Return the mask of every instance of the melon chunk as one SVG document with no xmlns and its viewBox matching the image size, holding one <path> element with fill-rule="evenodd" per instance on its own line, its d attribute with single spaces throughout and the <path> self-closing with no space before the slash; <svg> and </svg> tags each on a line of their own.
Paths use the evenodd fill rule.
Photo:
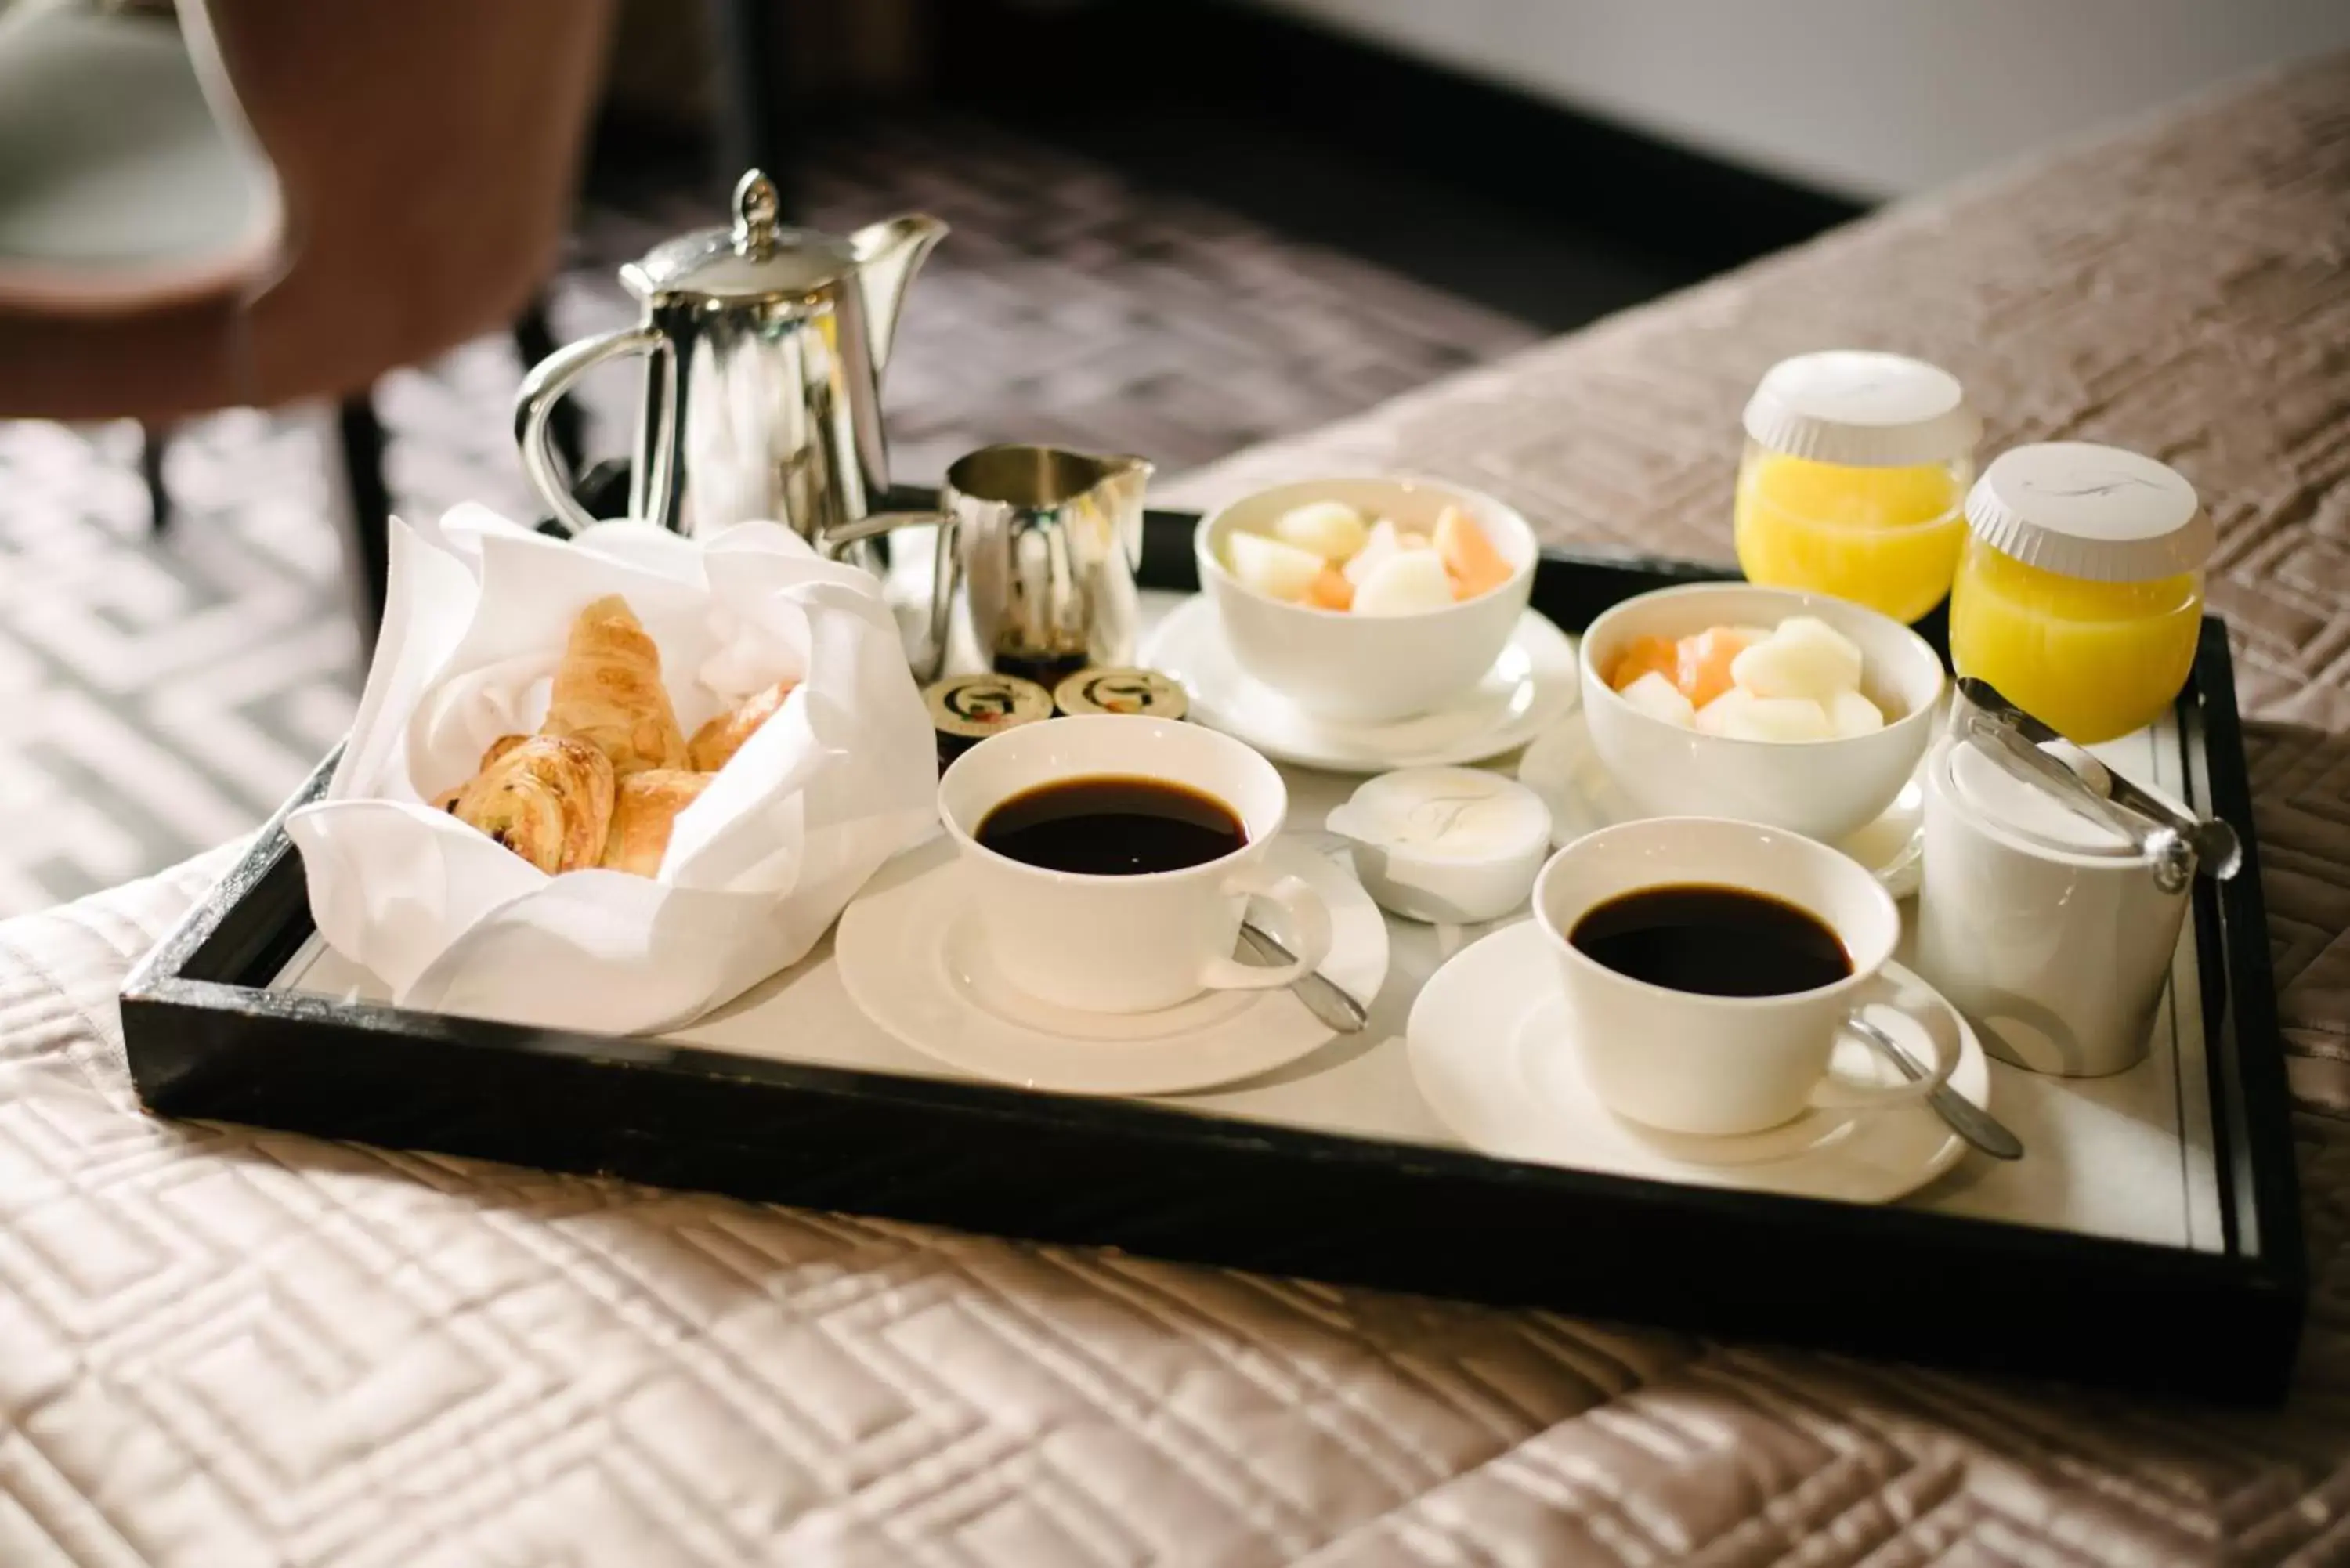
<svg viewBox="0 0 2350 1568">
<path fill-rule="evenodd" d="M 1227 550 L 1232 572 L 1246 587 L 1269 597 L 1292 603 L 1304 600 L 1326 564 L 1318 555 L 1281 541 L 1246 533 L 1234 533 L 1229 536 Z"/>
<path fill-rule="evenodd" d="M 1363 548 L 1369 529 L 1360 512 L 1341 502 L 1327 500 L 1305 504 L 1281 515 L 1274 524 L 1273 533 L 1281 541 L 1315 553 L 1328 563 L 1342 564 Z"/>
<path fill-rule="evenodd" d="M 1660 671 L 1652 670 L 1642 674 L 1621 690 L 1622 696 L 1635 707 L 1653 717 L 1683 728 L 1694 728 L 1696 715 L 1692 705 L 1669 677 Z"/>
<path fill-rule="evenodd" d="M 1839 691 L 1826 706 L 1832 729 L 1838 739 L 1872 732 L 1885 728 L 1885 719 L 1880 710 L 1867 697 L 1857 691 Z"/>
<path fill-rule="evenodd" d="M 1700 732 L 1711 735 L 1727 735 L 1733 720 L 1742 720 L 1746 711 L 1756 699 L 1742 688 L 1733 686 L 1710 702 L 1697 709 L 1693 725 Z"/>
<path fill-rule="evenodd" d="M 1644 635 L 1634 638 L 1625 651 L 1617 659 L 1607 678 L 1612 690 L 1622 692 L 1647 673 L 1658 672 L 1669 683 L 1676 682 L 1679 656 L 1677 644 L 1671 639 L 1653 635 Z"/>
<path fill-rule="evenodd" d="M 1676 685 L 1695 707 L 1704 707 L 1731 687 L 1733 664 L 1746 646 L 1734 628 L 1715 628 L 1680 639 L 1677 646 Z"/>
<path fill-rule="evenodd" d="M 1513 576 L 1513 569 L 1467 510 L 1453 504 L 1440 513 L 1433 535 L 1434 547 L 1465 598 L 1497 588 Z"/>
<path fill-rule="evenodd" d="M 1352 607 L 1356 591 L 1355 587 L 1336 566 L 1326 564 L 1309 587 L 1307 602 L 1316 607 L 1336 611 L 1347 611 Z"/>
<path fill-rule="evenodd" d="M 1373 573 L 1401 550 L 1398 531 L 1391 521 L 1382 518 L 1373 524 L 1367 533 L 1362 548 L 1344 565 L 1343 570 L 1349 582 L 1358 590 Z"/>
<path fill-rule="evenodd" d="M 1733 739 L 1782 742 L 1833 739 L 1834 732 L 1827 714 L 1820 702 L 1805 699 L 1780 699 L 1753 697 L 1729 716 L 1723 733 Z"/>
<path fill-rule="evenodd" d="M 1386 562 L 1357 588 L 1353 605 L 1354 613 L 1374 616 L 1410 615 L 1448 607 L 1454 602 L 1451 582 L 1440 558 L 1431 550 L 1403 550 Z"/>
<path fill-rule="evenodd" d="M 1763 699 L 1803 699 L 1819 702 L 1830 701 L 1838 691 L 1856 691 L 1860 684 L 1864 659 L 1858 646 L 1824 621 L 1812 617 L 1792 617 L 1781 623 L 1768 638 L 1739 653 L 1731 670 L 1737 685 Z"/>
</svg>

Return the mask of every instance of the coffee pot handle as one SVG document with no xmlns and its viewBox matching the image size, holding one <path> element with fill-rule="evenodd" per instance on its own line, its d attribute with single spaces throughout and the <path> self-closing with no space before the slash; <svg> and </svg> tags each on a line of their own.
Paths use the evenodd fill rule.
<svg viewBox="0 0 2350 1568">
<path fill-rule="evenodd" d="M 645 324 L 590 337 L 560 348 L 530 370 L 515 396 L 515 438 L 525 473 L 558 522 L 574 534 L 597 523 L 572 495 L 553 443 L 549 415 L 580 376 L 606 361 L 627 355 L 660 352 L 668 341 L 659 328 Z M 666 431 L 654 431 L 646 445 L 649 451 L 664 453 L 671 449 Z M 649 494 L 653 475 L 638 474 L 634 493 Z M 673 400 L 661 400 L 663 420 L 673 418 Z"/>
</svg>

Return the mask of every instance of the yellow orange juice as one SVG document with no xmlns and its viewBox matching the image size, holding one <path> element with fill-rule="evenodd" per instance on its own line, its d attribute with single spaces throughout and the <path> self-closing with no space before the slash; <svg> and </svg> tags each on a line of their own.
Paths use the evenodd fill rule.
<svg viewBox="0 0 2350 1568">
<path fill-rule="evenodd" d="M 2203 602 L 2200 573 L 2189 573 L 2138 582 L 2106 582 L 2063 576 L 2013 559 L 1977 539 L 1969 539 L 1951 594 L 1949 644 L 1957 672 L 1986 680 L 2008 698 L 2076 743 L 2094 745 L 2153 723 L 2167 711 L 2189 679 L 2197 646 Z"/>
<path fill-rule="evenodd" d="M 1734 505 L 1734 542 L 1742 569 L 1754 583 L 1823 592 L 1868 606 L 1906 623 L 1927 614 L 1950 590 L 1967 531 L 1960 506 L 1968 478 L 1963 463 L 1867 468 L 1819 462 L 1750 445 L 1742 469 Z"/>
</svg>

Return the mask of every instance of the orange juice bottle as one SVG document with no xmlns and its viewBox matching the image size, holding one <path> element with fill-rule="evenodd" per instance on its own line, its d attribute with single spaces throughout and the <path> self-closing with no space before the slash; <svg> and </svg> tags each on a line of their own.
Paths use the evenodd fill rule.
<svg viewBox="0 0 2350 1568">
<path fill-rule="evenodd" d="M 1949 645 L 1959 674 L 1977 676 L 2075 743 L 2095 745 L 2152 723 L 2171 705 L 2191 672 L 2203 607 L 2203 572 L 2216 533 L 2190 483 L 2160 462 L 2116 448 L 2083 442 L 2051 442 L 2012 449 L 1990 464 L 1966 502 L 1969 533 L 1951 594 Z"/>
<path fill-rule="evenodd" d="M 1735 545 L 1742 568 L 1753 583 L 1824 592 L 1866 605 L 1906 622 L 1924 617 L 1949 591 L 1966 533 L 1961 505 L 1970 483 L 1980 424 L 1955 377 L 1933 365 L 1893 354 L 1839 349 L 1783 359 L 1763 376 L 1745 411 L 1746 445 L 1734 504 Z"/>
</svg>

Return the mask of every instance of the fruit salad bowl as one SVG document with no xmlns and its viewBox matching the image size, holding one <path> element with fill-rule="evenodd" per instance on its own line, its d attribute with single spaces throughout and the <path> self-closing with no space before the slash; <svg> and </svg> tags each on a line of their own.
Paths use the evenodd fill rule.
<svg viewBox="0 0 2350 1568">
<path fill-rule="evenodd" d="M 1193 536 L 1199 576 L 1240 669 L 1316 719 L 1379 723 L 1430 711 L 1476 686 L 1503 652 L 1530 600 L 1538 546 L 1531 527 L 1516 511 L 1491 497 L 1450 483 L 1412 477 L 1344 477 L 1305 481 L 1260 491 L 1203 518 Z M 1379 568 L 1403 551 L 1399 537 L 1426 559 Z M 1335 598 L 1316 590 L 1316 578 L 1337 588 Z"/>
<path fill-rule="evenodd" d="M 1827 596 L 1737 583 L 1691 585 L 1659 590 L 1623 601 L 1591 623 L 1578 649 L 1582 701 L 1595 750 L 1614 783 L 1642 815 L 1726 817 L 1779 826 L 1833 843 L 1854 833 L 1884 813 L 1913 776 L 1932 736 L 1946 680 L 1940 658 L 1921 637 L 1884 614 Z M 1653 639 L 1699 639 L 1718 628 L 1773 628 L 1797 617 L 1821 621 L 1859 651 L 1858 691 L 1877 711 L 1882 727 L 1806 739 L 1759 738 L 1756 730 L 1713 733 L 1660 714 L 1616 689 L 1614 679 L 1628 654 Z"/>
</svg>

